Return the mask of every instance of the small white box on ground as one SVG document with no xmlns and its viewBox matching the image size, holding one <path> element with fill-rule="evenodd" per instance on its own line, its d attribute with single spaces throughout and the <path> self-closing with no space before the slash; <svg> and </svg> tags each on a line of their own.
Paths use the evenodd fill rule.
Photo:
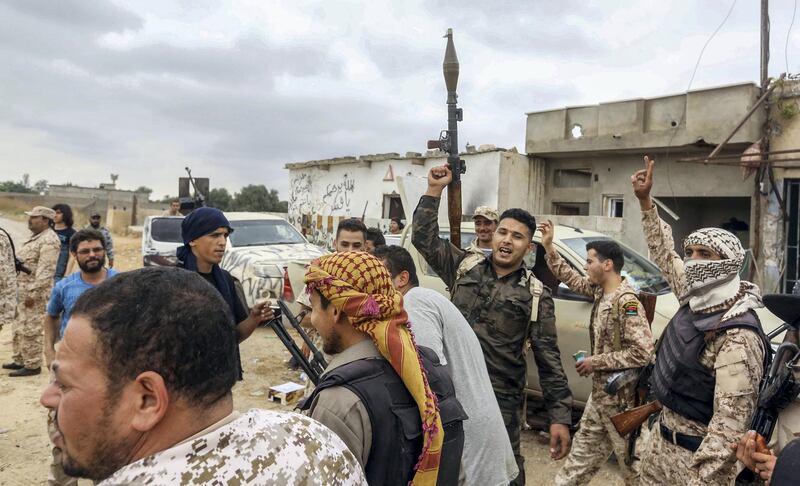
<svg viewBox="0 0 800 486">
<path fill-rule="evenodd" d="M 274 401 L 278 401 L 283 405 L 290 405 L 302 398 L 304 394 L 305 386 L 294 382 L 288 382 L 283 384 L 271 387 L 269 388 L 268 399 Z"/>
</svg>

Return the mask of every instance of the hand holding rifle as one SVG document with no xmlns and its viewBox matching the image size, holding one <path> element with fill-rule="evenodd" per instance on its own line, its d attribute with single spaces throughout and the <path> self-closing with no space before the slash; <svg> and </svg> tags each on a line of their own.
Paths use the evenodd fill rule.
<svg viewBox="0 0 800 486">
<path fill-rule="evenodd" d="M 428 188 L 426 192 L 426 195 L 434 197 L 441 197 L 444 189 L 452 180 L 452 171 L 446 166 L 433 167 L 429 172 L 428 177 Z"/>
</svg>

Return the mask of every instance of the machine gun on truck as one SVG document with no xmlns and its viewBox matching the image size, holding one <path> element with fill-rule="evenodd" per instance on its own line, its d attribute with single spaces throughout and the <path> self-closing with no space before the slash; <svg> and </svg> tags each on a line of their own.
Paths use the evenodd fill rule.
<svg viewBox="0 0 800 486">
<path fill-rule="evenodd" d="M 185 215 L 189 213 L 193 210 L 202 207 L 206 206 L 207 197 L 209 190 L 209 178 L 193 178 L 190 167 L 184 167 L 189 177 L 183 177 L 179 178 L 179 194 L 178 199 L 180 203 L 180 212 Z"/>
</svg>

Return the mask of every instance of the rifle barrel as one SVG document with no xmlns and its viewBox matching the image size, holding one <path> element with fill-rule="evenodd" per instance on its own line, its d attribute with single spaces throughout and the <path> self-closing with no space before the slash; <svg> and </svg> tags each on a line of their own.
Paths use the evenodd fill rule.
<svg viewBox="0 0 800 486">
<path fill-rule="evenodd" d="M 315 361 L 321 366 L 320 375 L 328 365 L 322 354 L 299 323 L 295 315 L 291 311 L 283 300 L 278 300 L 278 304 L 281 310 L 281 313 L 286 316 L 290 324 L 298 333 L 302 339 L 312 352 Z"/>
<path fill-rule="evenodd" d="M 270 326 L 290 353 L 298 362 L 301 367 L 308 377 L 316 386 L 319 382 L 320 374 L 305 357 L 302 353 L 286 330 L 279 318 L 276 318 L 269 321 L 268 325 Z"/>
</svg>

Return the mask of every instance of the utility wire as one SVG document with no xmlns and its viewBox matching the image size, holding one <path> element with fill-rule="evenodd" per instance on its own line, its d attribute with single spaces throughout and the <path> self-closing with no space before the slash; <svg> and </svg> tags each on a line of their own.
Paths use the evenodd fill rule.
<svg viewBox="0 0 800 486">
<path fill-rule="evenodd" d="M 786 69 L 787 77 L 790 70 L 789 71 L 788 53 L 788 48 L 790 37 L 795 19 L 797 8 L 797 0 L 795 0 L 794 5 L 793 12 L 791 20 L 787 33 L 785 43 L 785 51 L 784 49 Z"/>
<path fill-rule="evenodd" d="M 707 47 L 717 34 L 728 21 L 736 5 L 738 0 L 733 0 L 731 5 L 722 21 L 707 39 L 700 52 L 688 84 L 686 90 L 687 96 L 692 85 L 704 54 Z M 680 119 L 678 123 L 675 127 L 668 143 L 664 159 L 668 159 L 671 147 L 677 132 L 685 121 L 686 116 L 687 104 L 684 103 L 683 111 Z M 667 164 L 667 180 L 673 200 L 675 199 L 675 194 L 671 182 L 669 164 Z"/>
</svg>

